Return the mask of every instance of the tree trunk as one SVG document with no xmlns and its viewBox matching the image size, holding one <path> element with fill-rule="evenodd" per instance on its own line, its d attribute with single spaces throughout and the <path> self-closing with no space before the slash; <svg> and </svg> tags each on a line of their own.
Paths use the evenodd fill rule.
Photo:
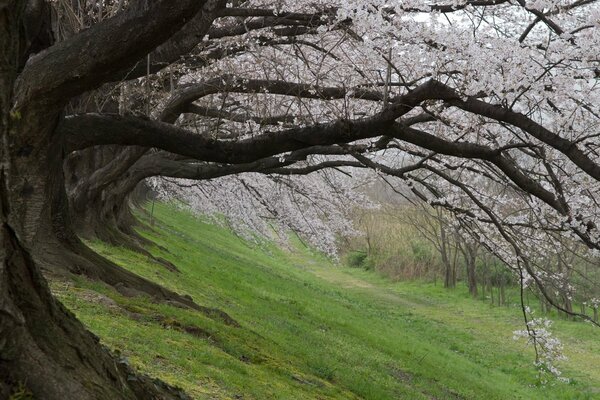
<svg viewBox="0 0 600 400">
<path fill-rule="evenodd" d="M 137 222 L 131 212 L 128 197 L 141 179 L 131 180 L 125 166 L 131 166 L 146 150 L 145 148 L 109 149 L 113 153 L 121 150 L 120 155 L 112 161 L 107 161 L 104 156 L 104 151 L 94 148 L 92 152 L 85 152 L 69 159 L 64 168 L 69 179 L 79 184 L 69 184 L 69 204 L 61 204 L 54 214 L 65 214 L 65 218 L 58 218 L 62 223 L 55 224 L 55 230 L 60 231 L 61 243 L 46 246 L 45 254 L 56 253 L 53 249 L 61 249 L 61 253 L 67 252 L 73 256 L 74 262 L 67 265 L 67 270 L 52 260 L 46 264 L 53 273 L 68 272 L 85 275 L 92 279 L 101 280 L 110 285 L 124 285 L 136 291 L 145 293 L 160 300 L 174 300 L 189 306 L 196 306 L 187 299 L 179 296 L 122 269 L 118 266 L 93 252 L 79 238 L 98 239 L 110 244 L 130 249 L 146 256 L 162 267 L 174 272 L 178 271 L 175 265 L 166 260 L 153 255 L 142 246 L 153 244 L 133 230 Z"/>
<path fill-rule="evenodd" d="M 62 170 L 63 154 L 62 138 L 54 132 L 61 111 L 50 104 L 22 105 L 19 112 L 12 111 L 15 82 L 23 50 L 21 22 L 26 2 L 10 1 L 0 4 L 0 125 L 0 398 L 8 398 L 15 389 L 25 386 L 34 398 L 53 400 L 72 399 L 155 399 L 180 398 L 178 393 L 169 386 L 142 376 L 135 377 L 126 365 L 119 363 L 75 317 L 53 298 L 41 273 L 39 257 L 49 250 L 47 238 L 53 238 L 58 242 L 63 238 L 54 234 L 54 224 L 66 225 L 66 221 L 58 221 L 67 213 L 52 218 L 51 211 L 66 203 Z M 55 250 L 53 262 L 72 263 L 68 257 L 62 258 L 59 250 Z"/>
<path fill-rule="evenodd" d="M 53 200 L 48 206 L 39 222 L 39 226 L 32 249 L 35 258 L 43 269 L 51 274 L 62 275 L 70 273 L 85 276 L 94 280 L 100 280 L 116 288 L 123 294 L 130 295 L 147 295 L 158 301 L 164 301 L 196 309 L 200 309 L 189 296 L 182 296 L 158 285 L 124 269 L 96 253 L 83 243 L 75 233 L 70 216 L 70 210 L 62 177 L 62 168 L 57 167 L 55 176 L 52 180 L 55 188 L 51 196 L 47 197 Z M 123 242 L 114 242 L 113 244 L 124 245 L 131 241 L 131 237 L 127 236 L 117 229 L 116 220 L 102 220 L 107 225 L 114 223 L 114 230 L 119 236 L 113 239 L 121 238 Z M 176 267 L 167 260 L 152 258 L 170 270 L 175 271 Z M 137 244 L 137 250 L 148 256 L 153 256 Z M 117 204 L 129 211 L 123 200 L 111 204 Z M 52 160 L 58 166 L 62 164 L 62 159 Z M 62 154 L 61 150 L 57 150 L 56 154 Z"/>
<path fill-rule="evenodd" d="M 564 301 L 564 307 L 566 311 L 565 314 L 566 319 L 572 319 L 573 308 L 571 299 L 567 296 L 569 295 L 566 295 L 563 297 Z"/>
<path fill-rule="evenodd" d="M 573 310 L 572 307 L 572 302 L 570 298 L 570 288 L 566 285 L 560 288 L 560 297 L 562 297 L 563 303 L 563 307 L 565 310 L 564 314 L 566 319 L 571 319 Z M 558 257 L 557 269 L 559 273 L 564 275 L 565 281 L 569 282 L 567 281 L 570 275 L 571 269 L 562 257 Z"/>
<path fill-rule="evenodd" d="M 469 292 L 473 298 L 477 298 L 478 294 L 476 274 L 476 265 L 477 257 L 478 245 L 466 242 L 462 243 L 458 242 L 458 247 L 463 254 L 465 260 L 467 280 Z"/>
<path fill-rule="evenodd" d="M 89 239 L 98 239 L 114 245 L 126 246 L 139 252 L 144 252 L 138 242 L 145 243 L 146 241 L 137 235 L 133 229 L 136 222 L 131 213 L 126 200 L 128 195 L 135 187 L 135 184 L 129 192 L 123 193 L 121 182 L 130 174 L 129 169 L 148 149 L 137 147 L 122 148 L 117 147 L 108 149 L 113 155 L 112 159 L 106 160 L 103 156 L 107 151 L 99 147 L 77 152 L 69 158 L 65 166 L 65 171 L 69 178 L 68 187 L 70 213 L 73 217 L 73 227 L 79 236 Z"/>
<path fill-rule="evenodd" d="M 440 251 L 443 265 L 445 269 L 444 282 L 444 288 L 452 288 L 452 266 L 448 254 L 446 232 L 443 226 L 440 226 Z"/>
<path fill-rule="evenodd" d="M 467 277 L 469 292 L 473 298 L 477 298 L 478 294 L 477 282 L 476 278 L 475 265 L 475 261 L 470 259 L 467 263 Z"/>
<path fill-rule="evenodd" d="M 486 296 L 486 292 L 487 272 L 487 263 L 486 261 L 483 271 L 482 281 L 481 300 L 485 301 Z"/>
<path fill-rule="evenodd" d="M 127 365 L 112 358 L 108 351 L 98 343 L 98 338 L 86 330 L 80 322 L 59 303 L 52 298 L 46 283 L 30 254 L 23 246 L 7 221 L 7 215 L 3 212 L 0 218 L 0 259 L 2 263 L 0 269 L 0 295 L 2 307 L 0 317 L 0 398 L 8 398 L 15 389 L 24 387 L 37 399 L 155 399 L 180 398 L 181 393 L 162 383 L 143 376 L 131 379 L 134 374 Z M 5 211 L 11 204 L 5 204 L 6 190 L 1 190 L 0 195 L 0 207 Z M 0 182 L 1 187 L 7 186 L 4 176 Z"/>
<path fill-rule="evenodd" d="M 456 287 L 457 279 L 458 281 L 457 267 L 458 251 L 455 245 L 454 252 L 452 263 L 452 288 Z"/>
</svg>

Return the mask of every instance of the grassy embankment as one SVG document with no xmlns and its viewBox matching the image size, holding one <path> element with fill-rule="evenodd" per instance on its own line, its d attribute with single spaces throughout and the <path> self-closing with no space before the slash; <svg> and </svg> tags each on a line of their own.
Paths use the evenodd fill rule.
<svg viewBox="0 0 600 400">
<path fill-rule="evenodd" d="M 189 214 L 160 204 L 154 210 L 157 222 L 153 229 L 144 229 L 143 234 L 168 250 L 151 249 L 153 253 L 173 262 L 181 272 L 172 272 L 136 253 L 98 243 L 92 244 L 95 249 L 126 268 L 179 292 L 191 295 L 198 304 L 226 312 L 235 322 L 216 311 L 203 313 L 152 302 L 143 298 L 127 298 L 100 284 L 86 281 L 52 283 L 53 291 L 104 343 L 142 371 L 184 388 L 191 396 L 201 399 L 600 399 L 600 331 L 587 324 L 557 320 L 555 332 L 565 343 L 569 360 L 561 365 L 564 372 L 573 382 L 537 388 L 532 352 L 521 343 L 512 341 L 512 331 L 522 327 L 517 308 L 495 307 L 470 299 L 464 290 L 448 291 L 430 284 L 392 282 L 373 272 L 340 267 L 296 242 L 292 252 L 282 250 L 271 244 L 259 246 L 244 241 L 225 229 L 201 222 Z"/>
</svg>

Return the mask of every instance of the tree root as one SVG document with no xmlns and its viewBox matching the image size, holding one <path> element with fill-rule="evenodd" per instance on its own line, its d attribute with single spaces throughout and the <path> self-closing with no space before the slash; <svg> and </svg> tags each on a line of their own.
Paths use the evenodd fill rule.
<svg viewBox="0 0 600 400">
<path fill-rule="evenodd" d="M 87 330 L 74 316 L 52 297 L 46 282 L 30 253 L 21 246 L 15 234 L 6 224 L 0 227 L 0 347 L 0 398 L 6 398 L 17 393 L 30 394 L 35 398 L 52 400 L 73 399 L 89 400 L 96 399 L 188 399 L 186 395 L 178 389 L 150 377 L 136 374 L 127 364 L 114 358 L 99 342 L 98 338 Z M 69 265 L 71 258 L 56 258 L 63 265 Z"/>
</svg>

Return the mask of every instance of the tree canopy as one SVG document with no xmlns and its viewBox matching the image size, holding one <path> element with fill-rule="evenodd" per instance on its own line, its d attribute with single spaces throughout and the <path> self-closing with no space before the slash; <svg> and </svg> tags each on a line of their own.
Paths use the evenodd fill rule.
<svg viewBox="0 0 600 400">
<path fill-rule="evenodd" d="M 1 371 L 12 382 L 31 375 L 38 391 L 56 399 L 69 392 L 93 399 L 94 393 L 76 382 L 89 379 L 100 385 L 104 378 L 92 370 L 75 377 L 59 368 L 46 383 L 39 381 L 45 369 L 32 368 L 31 360 L 14 354 L 16 348 L 30 348 L 40 364 L 75 364 L 82 347 L 92 354 L 99 351 L 88 336 L 73 336 L 70 353 L 61 356 L 35 339 L 43 327 L 69 326 L 76 333 L 84 330 L 52 301 L 39 269 L 85 274 L 112 284 L 123 282 L 141 292 L 197 308 L 194 302 L 117 268 L 88 249 L 76 235 L 130 243 L 142 240 L 132 229 L 128 203 L 141 180 L 167 176 L 158 186 L 197 195 L 205 210 L 247 210 L 233 214 L 257 225 L 256 215 L 266 209 L 297 229 L 326 217 L 338 224 L 325 240 L 331 248 L 336 232 L 350 230 L 340 210 L 366 202 L 347 176 L 372 170 L 392 185 L 406 184 L 414 197 L 455 214 L 459 225 L 512 268 L 523 285 L 536 285 L 549 302 L 561 309 L 551 290 L 569 286 L 568 274 L 547 264 L 549 254 L 558 256 L 573 243 L 584 244 L 595 258 L 600 250 L 599 164 L 598 159 L 600 109 L 600 8 L 595 0 L 355 1 L 208 1 L 129 0 L 86 1 L 0 0 L 0 54 L 0 134 L 2 138 L 0 177 L 4 265 L 0 271 L 2 294 L 3 335 L 23 334 L 15 343 L 0 341 L 0 358 L 12 361 Z M 296 194 L 315 204 L 320 212 L 289 215 L 276 208 L 273 192 L 283 181 Z M 528 325 L 527 334 L 545 344 L 537 329 Z M 130 393 L 144 393 L 142 382 Z M 253 201 L 263 202 L 264 208 L 250 206 Z M 296 178 L 324 170 L 328 173 Z M 22 276 L 36 277 L 24 284 Z"/>
</svg>

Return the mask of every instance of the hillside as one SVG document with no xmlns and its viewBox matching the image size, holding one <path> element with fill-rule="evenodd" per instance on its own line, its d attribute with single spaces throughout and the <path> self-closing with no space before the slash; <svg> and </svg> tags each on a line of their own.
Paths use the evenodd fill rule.
<svg viewBox="0 0 600 400">
<path fill-rule="evenodd" d="M 133 271 L 178 292 L 189 295 L 200 305 L 207 307 L 201 312 L 153 302 L 146 298 L 124 296 L 101 284 L 80 279 L 75 282 L 51 281 L 53 293 L 111 349 L 120 353 L 122 360 L 151 375 L 184 388 L 192 397 L 201 399 L 600 399 L 600 331 L 584 323 L 556 321 L 555 334 L 564 342 L 569 360 L 561 365 L 570 382 L 537 387 L 532 353 L 523 343 L 512 341 L 512 331 L 521 327 L 518 309 L 493 307 L 469 298 L 464 290 L 449 291 L 424 283 L 393 283 L 371 272 L 338 266 L 299 243 L 292 243 L 293 251 L 281 249 L 272 244 L 259 245 L 245 241 L 223 228 L 204 223 L 189 214 L 165 205 L 157 205 L 154 210 L 155 224 L 140 232 L 160 246 L 148 250 L 178 266 L 178 271 L 170 270 L 142 255 L 96 242 L 91 244 L 95 250 Z"/>
</svg>

